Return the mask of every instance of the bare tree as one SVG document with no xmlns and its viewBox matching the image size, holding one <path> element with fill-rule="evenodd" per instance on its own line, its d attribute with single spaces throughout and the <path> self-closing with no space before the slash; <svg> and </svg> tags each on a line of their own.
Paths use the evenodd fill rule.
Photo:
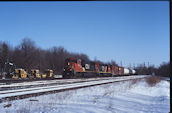
<svg viewBox="0 0 172 113">
<path fill-rule="evenodd" d="M 5 63 L 7 60 L 8 58 L 9 60 L 9 54 L 10 50 L 9 49 L 9 45 L 6 43 L 4 42 L 0 44 L 0 64 L 1 70 L 3 68 Z"/>
<path fill-rule="evenodd" d="M 21 54 L 20 58 L 22 67 L 28 71 L 29 70 L 32 68 L 36 68 L 37 67 L 36 64 L 37 66 L 37 61 L 36 57 L 37 57 L 39 53 L 37 51 L 35 44 L 35 42 L 28 38 L 24 38 L 22 41 L 22 42 L 18 47 L 19 52 L 20 50 L 20 56 Z"/>
<path fill-rule="evenodd" d="M 111 60 L 111 65 L 119 66 L 118 65 L 114 60 Z"/>
<path fill-rule="evenodd" d="M 163 62 L 157 70 L 156 74 L 162 76 L 168 76 L 169 78 L 170 74 L 170 63 L 168 62 L 169 63 Z"/>
</svg>

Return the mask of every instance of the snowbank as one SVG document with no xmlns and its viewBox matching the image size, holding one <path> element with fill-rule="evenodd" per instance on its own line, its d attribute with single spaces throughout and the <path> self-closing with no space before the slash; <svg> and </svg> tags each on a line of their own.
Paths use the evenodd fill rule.
<svg viewBox="0 0 172 113">
<path fill-rule="evenodd" d="M 155 96 L 153 97 L 157 96 L 157 97 L 161 96 L 165 96 L 169 97 L 170 95 L 170 89 L 169 91 L 170 87 L 169 82 L 168 82 L 164 80 L 161 81 L 154 86 L 155 87 L 150 87 L 147 83 L 143 81 L 133 85 L 132 88 L 131 90 L 130 88 L 130 92 L 136 93 L 138 94 L 150 96 Z"/>
<path fill-rule="evenodd" d="M 151 87 L 143 80 L 139 81 L 132 85 L 132 81 L 119 82 L 98 86 L 67 91 L 54 94 L 44 95 L 42 96 L 29 98 L 21 100 L 11 101 L 13 102 L 0 103 L 0 112 L 8 112 L 17 113 L 15 112 L 40 113 L 168 113 L 170 109 L 170 97 L 169 95 L 170 91 L 169 86 L 170 88 L 169 82 L 165 81 L 162 81 L 155 85 L 156 86 Z M 11 104 L 11 106 L 6 108 L 4 108 L 4 106 L 10 104 Z"/>
</svg>

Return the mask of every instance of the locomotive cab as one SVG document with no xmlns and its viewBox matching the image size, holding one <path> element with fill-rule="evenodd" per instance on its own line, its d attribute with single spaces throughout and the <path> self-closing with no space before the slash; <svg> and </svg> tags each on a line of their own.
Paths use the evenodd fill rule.
<svg viewBox="0 0 172 113">
<path fill-rule="evenodd" d="M 63 72 L 63 78 L 74 78 L 78 76 L 82 76 L 79 74 L 82 74 L 82 72 L 85 72 L 85 68 L 82 67 L 83 63 L 82 65 L 81 59 L 69 58 L 65 60 L 65 64 Z"/>
<path fill-rule="evenodd" d="M 77 63 L 76 59 L 69 58 L 65 60 L 65 62 L 63 72 L 63 78 L 73 78 L 71 76 L 75 75 L 74 74 L 74 69 L 73 71 L 74 63 Z"/>
</svg>

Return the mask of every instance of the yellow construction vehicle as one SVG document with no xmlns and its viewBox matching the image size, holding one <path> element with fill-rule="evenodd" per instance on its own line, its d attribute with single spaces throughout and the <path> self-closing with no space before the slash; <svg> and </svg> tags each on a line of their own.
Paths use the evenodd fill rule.
<svg viewBox="0 0 172 113">
<path fill-rule="evenodd" d="M 26 79 L 27 78 L 27 74 L 25 70 L 20 68 L 16 69 L 15 70 L 15 71 L 12 77 L 14 79 L 23 78 L 21 79 Z"/>
<path fill-rule="evenodd" d="M 2 70 L 2 79 L 7 79 L 5 78 L 10 79 L 11 78 L 16 79 L 20 78 L 24 79 L 27 78 L 27 74 L 24 69 L 20 68 L 16 68 L 16 65 L 13 63 L 9 62 L 9 59 L 6 60 L 8 61 L 6 61 Z"/>
<path fill-rule="evenodd" d="M 47 76 L 45 77 L 49 78 L 53 78 L 53 70 L 49 69 L 46 69 L 45 72 Z"/>
<path fill-rule="evenodd" d="M 14 74 L 14 70 L 16 69 L 16 65 L 13 63 L 9 62 L 8 58 L 7 60 L 4 64 L 4 66 L 3 66 L 1 75 L 2 79 L 4 79 L 8 78 L 9 79 L 10 77 L 11 79 Z"/>
<path fill-rule="evenodd" d="M 46 78 L 48 76 L 45 74 L 41 74 L 42 79 L 43 78 Z"/>
<path fill-rule="evenodd" d="M 33 69 L 32 68 L 30 77 L 31 79 L 36 78 L 41 78 L 40 73 L 39 75 L 39 70 L 37 69 Z"/>
</svg>

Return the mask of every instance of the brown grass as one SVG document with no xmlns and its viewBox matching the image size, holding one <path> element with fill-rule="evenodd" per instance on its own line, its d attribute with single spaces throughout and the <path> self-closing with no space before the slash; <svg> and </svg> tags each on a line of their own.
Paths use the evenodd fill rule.
<svg viewBox="0 0 172 113">
<path fill-rule="evenodd" d="M 130 80 L 130 82 L 128 86 L 128 88 L 132 88 L 132 86 L 142 80 L 142 78 L 138 78 L 136 79 Z"/>
<path fill-rule="evenodd" d="M 144 78 L 144 79 L 148 85 L 152 87 L 154 86 L 162 80 L 159 76 L 152 76 L 154 77 L 150 77 Z M 130 85 L 129 83 L 129 88 L 131 88 L 131 86 L 139 82 L 139 81 L 143 80 L 143 78 L 137 78 L 139 79 L 135 79 L 131 80 Z"/>
<path fill-rule="evenodd" d="M 138 79 L 134 79 L 131 81 L 131 85 L 135 84 L 140 81 L 141 81 L 141 78 L 136 78 Z"/>
<path fill-rule="evenodd" d="M 145 80 L 149 86 L 152 86 L 150 87 L 154 86 L 162 80 L 160 77 L 156 76 L 152 77 L 145 78 Z"/>
</svg>

